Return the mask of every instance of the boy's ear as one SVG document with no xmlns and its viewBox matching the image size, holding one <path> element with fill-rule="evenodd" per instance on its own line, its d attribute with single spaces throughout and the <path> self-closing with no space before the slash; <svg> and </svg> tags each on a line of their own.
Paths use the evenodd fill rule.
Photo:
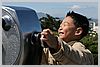
<svg viewBox="0 0 100 67">
<path fill-rule="evenodd" d="M 79 26 L 76 30 L 75 35 L 81 35 L 83 31 L 84 30 L 80 27 Z"/>
</svg>

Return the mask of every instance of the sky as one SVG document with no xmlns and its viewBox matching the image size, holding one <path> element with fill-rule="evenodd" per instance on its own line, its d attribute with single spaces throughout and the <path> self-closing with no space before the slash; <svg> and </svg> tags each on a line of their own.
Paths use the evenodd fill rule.
<svg viewBox="0 0 100 67">
<path fill-rule="evenodd" d="M 27 7 L 33 9 L 37 12 L 47 13 L 51 15 L 51 16 L 58 17 L 66 17 L 64 16 L 68 13 L 66 12 L 73 11 L 74 11 L 78 13 L 88 17 L 88 18 L 92 18 L 97 19 L 98 17 L 98 2 L 4 2 L 1 4 L 6 5 L 21 6 Z"/>
</svg>

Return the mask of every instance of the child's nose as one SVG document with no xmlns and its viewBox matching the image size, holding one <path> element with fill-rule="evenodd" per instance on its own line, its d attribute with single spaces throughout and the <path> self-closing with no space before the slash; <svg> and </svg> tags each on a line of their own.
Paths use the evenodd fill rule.
<svg viewBox="0 0 100 67">
<path fill-rule="evenodd" d="M 62 27 L 61 24 L 58 30 L 62 30 Z"/>
</svg>

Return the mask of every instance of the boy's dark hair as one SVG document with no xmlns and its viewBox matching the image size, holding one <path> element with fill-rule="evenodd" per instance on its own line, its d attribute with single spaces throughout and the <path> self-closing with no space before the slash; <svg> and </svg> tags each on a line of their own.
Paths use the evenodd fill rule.
<svg viewBox="0 0 100 67">
<path fill-rule="evenodd" d="M 83 29 L 82 36 L 81 38 L 87 35 L 88 34 L 89 26 L 89 22 L 87 18 L 87 17 L 84 16 L 79 14 L 72 11 L 73 12 L 68 12 L 66 16 L 66 17 L 69 16 L 74 20 L 74 24 L 77 28 L 80 27 Z"/>
</svg>

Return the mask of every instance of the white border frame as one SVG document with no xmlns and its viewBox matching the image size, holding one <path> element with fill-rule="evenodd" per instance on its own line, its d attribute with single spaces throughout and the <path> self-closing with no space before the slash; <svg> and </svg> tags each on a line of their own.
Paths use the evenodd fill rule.
<svg viewBox="0 0 100 67">
<path fill-rule="evenodd" d="M 98 67 L 100 64 L 99 65 L 100 60 L 99 57 L 100 59 L 100 50 L 99 52 L 100 48 L 99 47 L 100 47 L 99 43 L 100 44 L 99 40 L 100 42 L 99 36 L 100 38 L 100 34 L 99 33 L 100 33 L 99 29 L 100 25 L 100 18 L 99 20 L 100 16 L 99 17 L 100 13 L 100 9 L 99 11 L 100 5 L 99 4 L 100 0 L 2 0 L 0 3 L 0 7 L 2 4 L 2 2 L 93 2 L 98 2 L 98 61 L 98 65 L 81 65 L 83 66 L 79 65 L 55 65 L 57 66 L 53 65 L 52 66 L 52 67 L 56 67 L 56 66 L 59 67 Z M 51 67 L 51 66 L 52 65 L 2 65 L 2 24 L 1 22 L 0 24 L 0 45 L 1 43 L 0 48 L 0 60 L 1 58 L 0 65 L 2 67 L 2 66 L 5 67 L 37 67 L 41 66 L 42 67 L 46 67 L 44 66 L 49 67 L 50 66 Z M 0 23 L 1 21 L 1 19 L 2 13 L 1 15 L 2 12 L 0 8 Z"/>
</svg>

